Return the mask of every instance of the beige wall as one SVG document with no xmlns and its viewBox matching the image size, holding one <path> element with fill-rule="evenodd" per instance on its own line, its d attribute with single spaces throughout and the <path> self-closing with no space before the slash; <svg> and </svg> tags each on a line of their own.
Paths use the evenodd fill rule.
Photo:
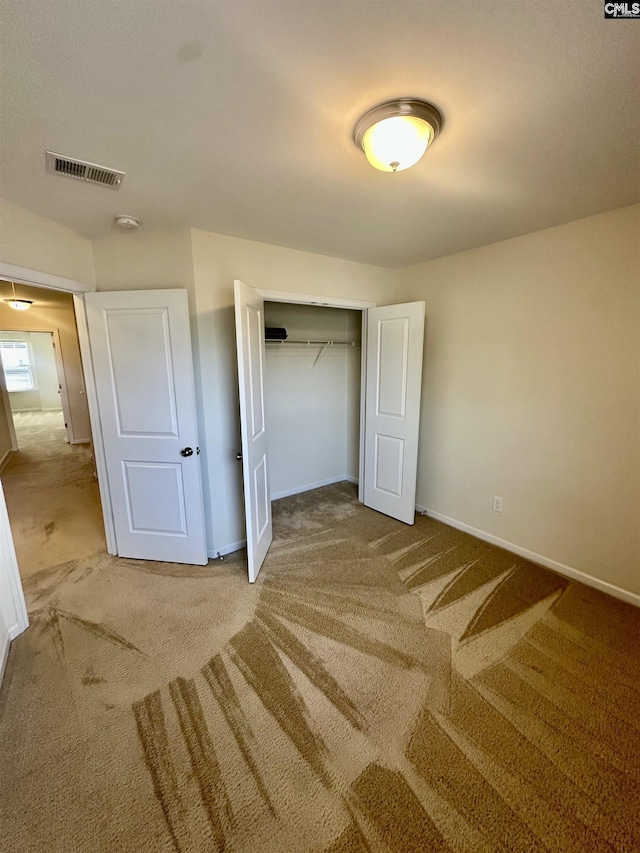
<svg viewBox="0 0 640 853">
<path fill-rule="evenodd" d="M 173 229 L 145 231 L 142 227 L 139 231 L 116 232 L 107 237 L 93 240 L 93 254 L 95 273 L 95 282 L 98 290 L 117 290 L 185 288 L 193 294 L 193 265 L 191 247 L 191 233 L 189 229 Z"/>
<path fill-rule="evenodd" d="M 69 403 L 69 414 L 74 442 L 88 442 L 91 436 L 88 411 L 85 394 L 82 369 L 72 297 L 68 295 L 66 303 L 55 306 L 38 306 L 36 293 L 47 293 L 35 287 L 30 294 L 27 287 L 21 286 L 20 294 L 26 297 L 36 299 L 36 303 L 26 312 L 17 312 L 6 305 L 0 299 L 0 329 L 15 331 L 49 331 L 58 330 Z M 65 297 L 57 296 L 58 302 Z"/>
<path fill-rule="evenodd" d="M 399 300 L 426 299 L 427 324 L 417 502 L 439 513 L 626 590 L 640 594 L 640 206 L 633 206 L 409 268 L 398 273 Z M 504 513 L 491 512 L 492 495 L 504 497 Z"/>
<path fill-rule="evenodd" d="M 206 441 L 206 469 L 211 488 L 210 504 L 207 508 L 214 550 L 224 550 L 245 539 L 242 497 L 241 470 L 235 456 L 240 447 L 239 440 L 238 396 L 233 299 L 233 280 L 238 277 L 248 285 L 257 288 L 387 302 L 395 274 L 388 270 L 265 244 L 194 230 L 192 234 L 193 255 L 204 408 L 204 433 Z"/>
<path fill-rule="evenodd" d="M 81 236 L 73 229 L 0 199 L 0 261 L 90 284 L 94 283 L 94 270 L 91 241 Z"/>
<path fill-rule="evenodd" d="M 419 298 L 427 302 L 427 327 L 417 502 L 451 519 L 625 589 L 640 593 L 640 430 L 639 207 L 626 208 L 396 272 L 196 230 L 180 229 L 115 235 L 94 242 L 92 256 L 87 242 L 69 229 L 3 202 L 0 206 L 0 260 L 96 283 L 99 290 L 184 287 L 189 291 L 210 550 L 225 550 L 244 539 L 240 471 L 234 457 L 239 446 L 232 282 L 237 276 L 253 287 L 373 300 L 380 304 Z M 504 497 L 504 513 L 490 511 L 492 495 Z"/>
</svg>

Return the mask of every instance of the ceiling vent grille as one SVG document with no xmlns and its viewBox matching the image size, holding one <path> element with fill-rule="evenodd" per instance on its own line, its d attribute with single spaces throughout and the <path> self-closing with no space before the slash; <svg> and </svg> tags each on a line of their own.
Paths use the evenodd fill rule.
<svg viewBox="0 0 640 853">
<path fill-rule="evenodd" d="M 99 165 L 64 156 L 50 151 L 46 151 L 46 173 L 57 174 L 90 183 L 96 184 L 118 190 L 125 176 L 124 172 L 107 168 Z"/>
</svg>

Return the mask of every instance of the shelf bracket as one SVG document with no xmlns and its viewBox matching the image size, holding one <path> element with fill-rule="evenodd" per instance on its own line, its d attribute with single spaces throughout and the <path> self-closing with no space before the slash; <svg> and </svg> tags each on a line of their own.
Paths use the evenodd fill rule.
<svg viewBox="0 0 640 853">
<path fill-rule="evenodd" d="M 332 341 L 327 341 L 322 349 L 317 356 L 313 364 L 312 369 L 316 369 L 315 368 L 316 365 L 324 354 L 328 347 L 331 345 Z"/>
</svg>

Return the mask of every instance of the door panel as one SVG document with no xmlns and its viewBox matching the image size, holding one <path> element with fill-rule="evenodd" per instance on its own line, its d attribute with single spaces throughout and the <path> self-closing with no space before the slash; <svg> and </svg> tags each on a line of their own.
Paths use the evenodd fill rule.
<svg viewBox="0 0 640 853">
<path fill-rule="evenodd" d="M 122 465 L 130 529 L 140 532 L 171 533 L 187 535 L 184 485 L 182 479 L 182 465 L 170 463 L 161 464 L 157 463 L 128 462 L 124 461 Z M 146 499 L 149 491 L 163 495 L 163 502 L 151 502 Z"/>
<path fill-rule="evenodd" d="M 375 465 L 376 465 L 375 478 L 376 489 L 400 498 L 402 494 L 403 478 L 404 440 L 390 436 L 376 434 Z"/>
<path fill-rule="evenodd" d="M 407 318 L 399 318 L 380 321 L 377 328 L 378 332 L 378 352 L 377 367 L 379 374 L 378 386 L 376 398 L 376 414 L 402 418 L 406 415 L 406 385 L 409 338 L 409 323 Z"/>
<path fill-rule="evenodd" d="M 254 583 L 272 540 L 272 525 L 267 434 L 265 424 L 264 381 L 265 348 L 264 339 L 264 300 L 251 288 L 236 280 L 234 284 L 237 352 L 241 424 L 242 458 L 247 544 L 248 573 L 250 582 Z"/>
<path fill-rule="evenodd" d="M 422 302 L 368 309 L 367 330 L 365 423 L 364 504 L 410 525 L 414 523 L 418 440 L 422 369 L 425 306 Z"/>
<path fill-rule="evenodd" d="M 198 443 L 187 295 L 185 290 L 93 292 L 85 295 L 86 314 L 114 521 L 118 556 L 203 565 L 207 563 Z M 186 456 L 181 452 L 189 446 L 193 453 Z"/>
<path fill-rule="evenodd" d="M 113 381 L 115 397 L 115 411 L 119 435 L 133 437 L 148 437 L 153 436 L 178 437 L 175 389 L 173 383 L 173 373 L 168 367 L 171 362 L 168 310 L 164 308 L 158 310 L 140 311 L 108 310 L 105 315 L 107 329 L 106 342 Z M 144 345 L 136 354 L 136 371 L 131 370 L 129 342 L 137 340 L 144 341 Z M 146 405 L 140 406 L 140 376 L 144 377 Z"/>
</svg>

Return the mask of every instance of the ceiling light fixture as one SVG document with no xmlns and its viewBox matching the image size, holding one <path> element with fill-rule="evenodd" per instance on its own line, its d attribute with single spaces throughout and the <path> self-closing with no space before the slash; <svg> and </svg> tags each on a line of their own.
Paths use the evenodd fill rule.
<svg viewBox="0 0 640 853">
<path fill-rule="evenodd" d="M 13 298 L 8 299 L 4 299 L 4 302 L 11 308 L 15 310 L 24 311 L 28 310 L 34 302 L 32 300 L 20 299 L 16 298 L 15 285 L 13 281 L 11 281 L 12 286 Z"/>
<path fill-rule="evenodd" d="M 19 299 L 16 300 L 12 299 L 5 299 L 6 304 L 12 309 L 17 310 L 24 311 L 29 309 L 33 303 L 31 300 L 27 300 Z"/>
<path fill-rule="evenodd" d="M 356 145 L 363 150 L 369 162 L 378 170 L 389 172 L 401 171 L 415 165 L 438 135 L 443 125 L 443 117 L 436 107 L 425 101 L 409 98 L 402 98 L 383 103 L 370 110 L 361 117 L 356 124 L 353 133 L 353 139 Z"/>
</svg>

